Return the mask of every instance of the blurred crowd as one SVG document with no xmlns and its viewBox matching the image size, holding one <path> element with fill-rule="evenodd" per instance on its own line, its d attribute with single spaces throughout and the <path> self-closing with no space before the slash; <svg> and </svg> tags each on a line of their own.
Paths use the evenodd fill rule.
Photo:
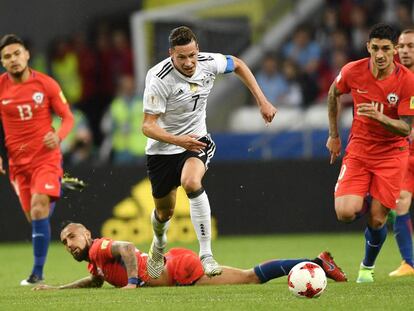
<svg viewBox="0 0 414 311">
<path fill-rule="evenodd" d="M 399 31 L 413 26 L 413 10 L 412 1 L 382 0 L 327 0 L 324 9 L 305 24 L 298 27 L 281 49 L 268 52 L 262 61 L 261 68 L 256 74 L 259 83 L 270 101 L 280 108 L 305 108 L 316 104 L 325 103 L 328 90 L 332 82 L 342 68 L 347 62 L 368 56 L 366 45 L 369 29 L 372 25 L 378 22 L 388 22 L 395 26 Z M 344 104 L 351 105 L 351 99 L 344 97 Z"/>
<path fill-rule="evenodd" d="M 31 53 L 31 66 L 35 69 L 50 74 L 58 81 L 72 107 L 75 117 L 75 129 L 63 143 L 62 147 L 67 163 L 76 164 L 86 161 L 103 162 L 110 162 L 118 164 L 143 162 L 146 138 L 142 134 L 140 128 L 143 116 L 142 107 L 142 94 L 137 94 L 134 78 L 133 57 L 129 35 L 126 30 L 102 26 L 97 28 L 93 35 L 89 36 L 82 32 L 63 38 L 56 38 L 51 44 L 48 53 L 43 54 L 36 51 L 36 47 L 28 42 L 28 47 Z M 291 109 L 302 110 L 325 103 L 329 87 L 343 65 L 350 61 L 367 56 L 366 47 L 367 35 L 370 27 L 376 22 L 383 21 L 390 23 L 401 30 L 412 26 L 413 6 L 411 1 L 385 0 L 327 0 L 323 10 L 304 24 L 298 27 L 280 48 L 268 51 L 262 60 L 260 68 L 254 73 L 267 98 L 280 109 Z M 352 105 L 351 97 L 343 97 L 344 105 Z M 58 126 L 59 120 L 55 119 L 55 125 Z"/>
<path fill-rule="evenodd" d="M 133 56 L 129 36 L 125 30 L 106 27 L 100 27 L 92 37 L 88 37 L 85 33 L 80 32 L 68 37 L 56 38 L 51 44 L 47 54 L 38 53 L 35 47 L 28 42 L 28 47 L 31 53 L 31 66 L 36 70 L 48 73 L 58 81 L 70 104 L 75 117 L 75 126 L 72 132 L 62 144 L 62 150 L 65 156 L 66 163 L 75 164 L 92 160 L 96 162 L 130 163 L 142 161 L 146 141 L 141 132 L 140 127 L 143 115 L 142 108 L 142 96 L 137 94 L 134 77 Z M 60 121 L 57 117 L 53 124 L 58 127 Z"/>
</svg>

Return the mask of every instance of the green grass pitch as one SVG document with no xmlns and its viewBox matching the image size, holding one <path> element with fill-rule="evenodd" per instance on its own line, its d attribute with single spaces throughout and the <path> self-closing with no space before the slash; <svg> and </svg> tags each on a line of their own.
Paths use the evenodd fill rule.
<svg viewBox="0 0 414 311">
<path fill-rule="evenodd" d="M 399 265 L 400 257 L 393 236 L 389 235 L 376 264 L 376 281 L 372 284 L 356 284 L 355 280 L 363 252 L 363 234 L 307 234 L 235 237 L 221 237 L 213 243 L 216 258 L 222 264 L 245 268 L 249 268 L 265 260 L 275 258 L 312 258 L 325 249 L 330 250 L 338 263 L 348 273 L 349 283 L 335 283 L 330 280 L 324 294 L 318 299 L 296 298 L 289 293 L 285 276 L 263 285 L 249 285 L 231 286 L 140 288 L 132 291 L 124 291 L 113 288 L 107 284 L 101 289 L 86 289 L 34 292 L 26 287 L 19 287 L 19 283 L 30 271 L 32 256 L 31 243 L 8 243 L 0 244 L 0 310 L 144 310 L 255 310 L 414 310 L 414 277 L 391 279 L 387 274 Z M 78 279 L 87 275 L 86 262 L 80 263 L 73 260 L 60 243 L 53 243 L 50 249 L 45 274 L 47 284 L 60 284 Z M 196 250 L 197 244 L 175 244 L 169 246 L 183 246 Z M 137 245 L 140 249 L 147 251 L 149 245 Z"/>
</svg>

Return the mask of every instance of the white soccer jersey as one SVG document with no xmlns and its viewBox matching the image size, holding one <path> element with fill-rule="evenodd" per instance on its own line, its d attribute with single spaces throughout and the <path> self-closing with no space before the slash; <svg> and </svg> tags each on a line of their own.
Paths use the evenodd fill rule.
<svg viewBox="0 0 414 311">
<path fill-rule="evenodd" d="M 174 135 L 178 135 L 193 134 L 203 136 L 207 134 L 206 123 L 206 111 L 207 99 L 213 86 L 216 75 L 220 73 L 225 73 L 233 71 L 233 63 L 229 56 L 213 53 L 199 53 L 195 74 L 191 77 L 187 77 L 180 73 L 174 66 L 171 58 L 167 58 L 156 65 L 149 70 L 146 77 L 146 83 L 144 93 L 144 112 L 150 114 L 160 115 L 156 123 L 168 132 Z M 185 149 L 175 145 L 157 141 L 148 137 L 146 149 L 146 154 L 150 155 L 159 154 L 176 154 L 185 151 Z"/>
</svg>

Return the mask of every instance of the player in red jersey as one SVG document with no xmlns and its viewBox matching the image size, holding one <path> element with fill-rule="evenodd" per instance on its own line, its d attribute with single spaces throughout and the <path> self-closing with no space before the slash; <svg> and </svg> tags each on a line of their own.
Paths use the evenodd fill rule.
<svg viewBox="0 0 414 311">
<path fill-rule="evenodd" d="M 394 234 L 403 260 L 400 266 L 389 274 L 391 276 L 414 276 L 414 269 L 412 232 L 413 228 L 411 218 L 409 211 L 412 202 L 412 198 L 414 191 L 414 144 L 412 141 L 414 137 L 414 132 L 412 129 L 411 134 L 410 154 L 408 162 L 408 166 L 405 172 L 405 176 L 402 185 L 399 199 L 397 203 L 395 223 L 394 224 Z M 398 41 L 398 51 L 400 62 L 413 73 L 414 71 L 414 29 L 405 29 L 400 35 Z"/>
<path fill-rule="evenodd" d="M 338 282 L 347 281 L 346 276 L 336 264 L 329 252 L 322 252 L 316 259 L 298 259 L 272 260 L 261 264 L 252 269 L 245 270 L 229 267 L 223 267 L 223 273 L 213 278 L 205 275 L 199 256 L 190 250 L 182 248 L 173 248 L 165 254 L 165 264 L 160 277 L 155 280 L 148 275 L 146 264 L 148 255 L 139 251 L 131 242 L 115 241 L 106 238 L 92 239 L 91 234 L 81 223 L 70 223 L 62 229 L 60 237 L 68 252 L 78 261 L 89 261 L 88 269 L 91 275 L 74 282 L 62 286 L 38 285 L 33 289 L 38 290 L 101 287 L 105 281 L 116 287 L 133 288 L 144 286 L 211 285 L 240 284 L 255 284 L 264 283 L 275 278 L 287 275 L 292 267 L 303 261 L 313 261 L 322 267 L 328 277 Z"/>
<path fill-rule="evenodd" d="M 396 208 L 396 200 L 398 199 L 404 170 L 407 164 L 408 154 L 408 142 L 414 111 L 414 76 L 407 68 L 395 62 L 397 33 L 387 24 L 377 24 L 370 31 L 367 46 L 370 57 L 349 63 L 343 67 L 340 73 L 331 86 L 328 96 L 329 126 L 329 136 L 326 145 L 331 155 L 331 165 L 341 153 L 341 142 L 337 123 L 339 99 L 341 94 L 351 93 L 354 100 L 354 117 L 345 155 L 335 189 L 335 208 L 338 219 L 345 222 L 350 222 L 366 211 L 368 215 L 368 221 L 365 233 L 365 256 L 361 264 L 357 282 L 373 282 L 374 265 L 387 233 L 385 224 L 389 210 Z M 367 194 L 372 198 L 371 203 L 366 202 Z"/>
<path fill-rule="evenodd" d="M 22 40 L 15 35 L 10 34 L 4 36 L 0 41 L 0 53 L 2 65 L 7 71 L 0 76 L 0 120 L 4 130 L 6 147 L 9 160 L 9 178 L 19 198 L 20 203 L 26 217 L 32 226 L 32 240 L 34 255 L 34 265 L 30 276 L 21 282 L 21 285 L 29 285 L 37 283 L 43 279 L 43 269 L 47 254 L 50 237 L 50 225 L 49 218 L 52 212 L 54 202 L 59 198 L 61 189 L 60 180 L 62 176 L 62 157 L 59 146 L 73 126 L 73 117 L 65 98 L 58 84 L 51 78 L 28 67 L 28 63 L 30 56 Z M 62 118 L 61 127 L 56 132 L 52 127 L 52 115 L 53 111 Z M 0 158 L 0 173 L 5 174 L 1 157 Z"/>
</svg>

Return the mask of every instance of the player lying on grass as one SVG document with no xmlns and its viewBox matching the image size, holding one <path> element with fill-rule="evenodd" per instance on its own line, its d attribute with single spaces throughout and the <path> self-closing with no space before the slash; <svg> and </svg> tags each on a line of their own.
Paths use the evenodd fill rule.
<svg viewBox="0 0 414 311">
<path fill-rule="evenodd" d="M 70 223 L 62 229 L 60 237 L 67 250 L 78 261 L 89 261 L 88 269 L 91 275 L 71 283 L 59 286 L 53 286 L 42 284 L 35 286 L 35 290 L 101 287 L 105 281 L 116 287 L 133 288 L 144 286 L 206 285 L 245 284 L 255 284 L 264 283 L 272 279 L 287 275 L 292 267 L 303 261 L 313 261 L 322 267 L 328 277 L 338 282 L 348 281 L 346 276 L 334 261 L 329 252 L 322 252 L 316 259 L 296 259 L 270 260 L 251 269 L 244 270 L 231 267 L 224 267 L 221 275 L 211 278 L 205 275 L 198 255 L 190 250 L 182 248 L 173 248 L 165 254 L 165 263 L 163 271 L 160 277 L 156 279 L 150 278 L 146 268 L 147 254 L 140 252 L 131 242 L 117 241 L 106 238 L 92 239 L 90 231 L 80 223 Z"/>
</svg>

